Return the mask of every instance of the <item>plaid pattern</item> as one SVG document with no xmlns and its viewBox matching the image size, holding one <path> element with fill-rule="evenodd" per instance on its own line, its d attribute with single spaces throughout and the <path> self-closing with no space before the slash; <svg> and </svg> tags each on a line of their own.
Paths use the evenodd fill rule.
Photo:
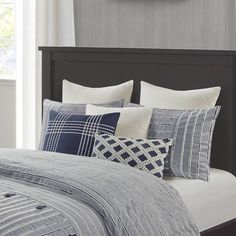
<svg viewBox="0 0 236 236">
<path fill-rule="evenodd" d="M 120 114 L 116 113 L 101 115 L 92 116 L 78 115 L 65 114 L 51 111 L 49 116 L 49 120 L 47 125 L 45 137 L 45 141 L 43 145 L 43 150 L 46 151 L 74 154 L 84 156 L 91 156 L 94 143 L 94 137 L 95 133 L 108 134 L 115 134 L 116 127 Z"/>
<path fill-rule="evenodd" d="M 50 111 L 61 112 L 59 113 L 74 115 L 86 115 L 86 105 L 88 104 L 76 104 L 64 103 L 53 101 L 46 99 L 44 99 L 43 106 L 43 121 L 41 134 L 40 141 L 38 149 L 41 150 L 43 150 L 43 145 L 45 141 L 45 139 L 46 131 L 49 119 Z M 124 101 L 125 100 L 118 100 L 120 101 L 116 101 L 104 104 L 99 104 L 100 106 L 107 107 L 123 107 Z"/>
</svg>

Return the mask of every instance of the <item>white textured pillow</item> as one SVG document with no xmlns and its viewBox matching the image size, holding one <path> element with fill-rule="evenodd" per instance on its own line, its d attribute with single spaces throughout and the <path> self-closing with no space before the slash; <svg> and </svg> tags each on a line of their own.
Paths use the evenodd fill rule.
<svg viewBox="0 0 236 236">
<path fill-rule="evenodd" d="M 120 113 L 120 117 L 117 126 L 115 134 L 116 136 L 120 136 L 132 138 L 146 138 L 152 114 L 153 109 L 148 107 L 140 107 L 118 108 L 106 108 L 89 104 L 86 108 L 86 115 L 95 115 L 111 113 Z"/>
<path fill-rule="evenodd" d="M 173 90 L 153 85 L 147 82 L 141 81 L 141 91 L 140 104 L 153 107 L 165 109 L 206 109 L 214 107 L 216 103 L 220 93 L 221 89 L 220 87 L 215 87 L 203 89 L 189 90 L 181 91 Z"/>
<path fill-rule="evenodd" d="M 64 103 L 77 103 L 82 104 L 93 103 L 97 104 L 102 103 L 107 103 L 118 100 L 124 99 L 124 100 L 129 102 L 130 101 L 133 89 L 133 80 L 128 81 L 119 85 L 106 87 L 93 88 L 80 85 L 70 82 L 66 80 L 63 80 L 63 90 L 62 94 L 63 94 L 62 99 Z"/>
</svg>

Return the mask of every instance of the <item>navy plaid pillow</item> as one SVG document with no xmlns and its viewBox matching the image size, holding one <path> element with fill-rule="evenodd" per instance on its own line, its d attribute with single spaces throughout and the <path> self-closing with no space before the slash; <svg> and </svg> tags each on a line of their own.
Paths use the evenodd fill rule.
<svg viewBox="0 0 236 236">
<path fill-rule="evenodd" d="M 66 114 L 81 115 L 86 115 L 86 108 L 87 104 L 76 104 L 64 103 L 53 101 L 46 99 L 44 99 L 43 104 L 43 119 L 41 135 L 38 149 L 41 150 L 43 149 L 43 145 L 45 141 L 46 128 L 49 119 L 50 111 L 54 111 Z M 98 104 L 99 106 L 106 107 L 123 107 L 124 103 L 124 100 L 120 100 L 112 102 L 103 104 Z"/>
<path fill-rule="evenodd" d="M 95 133 L 108 134 L 114 134 L 116 129 L 117 123 L 119 119 L 120 113 L 113 113 L 102 115 L 89 116 L 85 115 L 75 115 L 59 113 L 51 110 L 48 122 L 45 131 L 45 139 L 43 145 L 43 150 L 46 151 L 56 152 L 86 156 L 91 156 L 94 143 L 94 139 Z"/>
</svg>

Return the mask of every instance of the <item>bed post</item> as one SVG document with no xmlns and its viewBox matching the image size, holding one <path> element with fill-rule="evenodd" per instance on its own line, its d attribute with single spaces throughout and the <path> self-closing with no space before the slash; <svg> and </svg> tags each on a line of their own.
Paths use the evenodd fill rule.
<svg viewBox="0 0 236 236">
<path fill-rule="evenodd" d="M 233 122 L 232 143 L 233 150 L 232 157 L 232 172 L 236 177 L 236 156 L 234 146 L 235 148 L 236 142 L 236 57 L 234 54 L 233 59 L 233 91 L 234 96 L 233 101 L 233 109 L 232 113 L 233 117 Z"/>
<path fill-rule="evenodd" d="M 52 99 L 52 89 L 51 85 L 52 73 L 52 68 L 51 51 L 47 50 L 43 50 L 40 48 L 38 49 L 42 51 L 42 100 L 47 99 Z"/>
</svg>

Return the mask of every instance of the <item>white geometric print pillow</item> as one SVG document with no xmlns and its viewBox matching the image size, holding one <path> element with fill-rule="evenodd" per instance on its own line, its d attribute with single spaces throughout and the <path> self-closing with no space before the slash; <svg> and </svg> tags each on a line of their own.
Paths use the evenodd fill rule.
<svg viewBox="0 0 236 236">
<path fill-rule="evenodd" d="M 105 134 L 101 134 L 95 133 L 95 143 L 92 156 L 93 157 L 110 160 L 128 165 L 150 173 L 160 178 L 164 177 L 163 176 L 164 164 L 164 160 L 167 155 L 172 144 L 172 139 L 157 139 L 153 140 L 141 139 L 134 139 L 122 137 L 116 137 L 111 135 Z"/>
</svg>

